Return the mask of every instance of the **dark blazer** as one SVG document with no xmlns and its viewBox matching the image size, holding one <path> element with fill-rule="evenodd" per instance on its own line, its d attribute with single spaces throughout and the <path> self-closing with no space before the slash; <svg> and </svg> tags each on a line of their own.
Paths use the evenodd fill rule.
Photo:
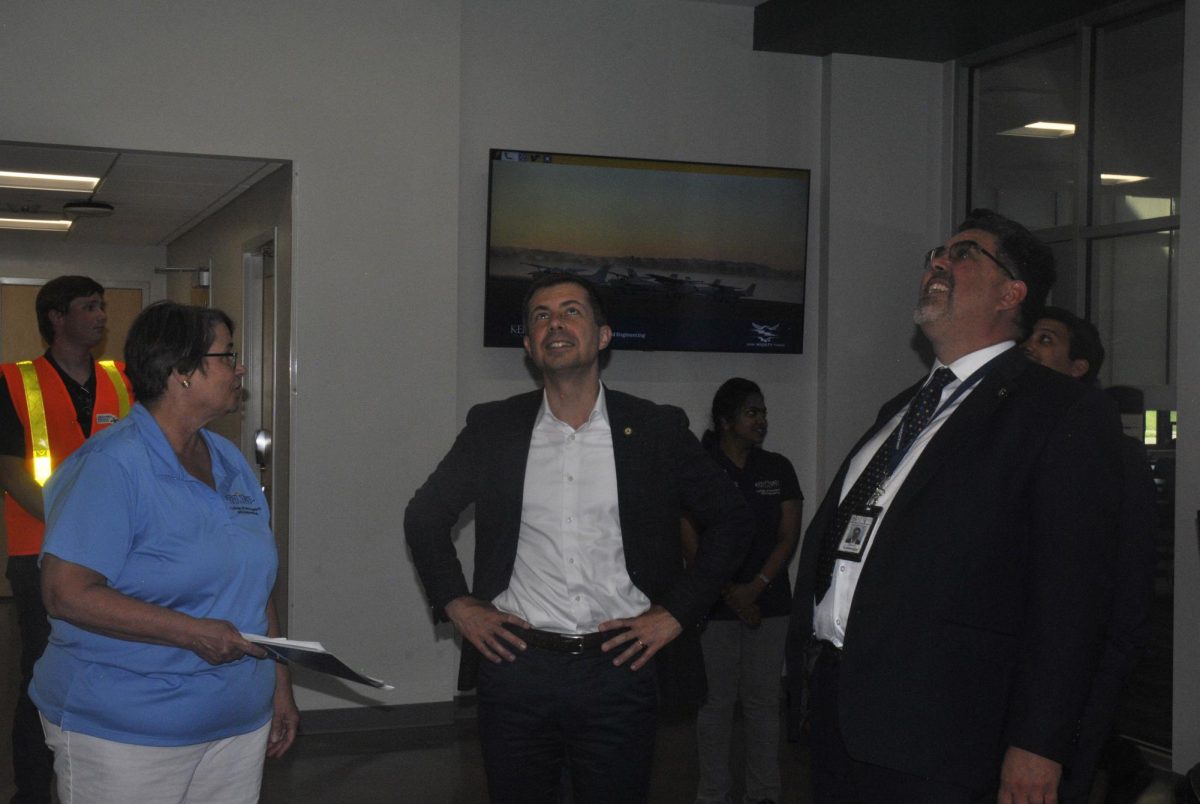
<svg viewBox="0 0 1200 804">
<path fill-rule="evenodd" d="M 1060 800 L 1087 800 L 1100 757 L 1111 732 L 1117 704 L 1129 676 L 1143 655 L 1149 636 L 1149 622 L 1154 600 L 1154 574 L 1157 561 L 1155 538 L 1157 527 L 1156 492 L 1145 446 L 1132 436 L 1120 438 L 1123 488 L 1119 513 L 1116 557 L 1112 569 L 1113 591 L 1103 652 L 1080 723 L 1078 740 L 1068 764 L 1060 790 Z"/>
<path fill-rule="evenodd" d="M 1113 523 L 1120 494 L 1119 425 L 1109 403 L 1097 390 L 1029 362 L 1016 347 L 997 358 L 990 370 L 928 443 L 886 512 L 856 587 L 840 666 L 839 717 L 846 748 L 855 759 L 985 791 L 995 787 L 1004 752 L 1011 744 L 1063 763 L 1068 757 L 1099 652 L 1114 541 Z M 812 632 L 814 583 L 821 536 L 834 517 L 849 460 L 848 456 L 811 523 L 801 552 L 789 639 L 789 667 L 796 667 Z M 913 397 L 924 380 L 887 403 L 851 457 Z"/>
<path fill-rule="evenodd" d="M 753 525 L 740 493 L 724 473 L 709 460 L 688 428 L 686 415 L 678 408 L 659 405 L 606 388 L 606 405 L 612 431 L 623 545 L 630 579 L 651 601 L 666 608 L 691 636 L 658 655 L 668 662 L 685 650 L 689 661 L 700 661 L 693 628 L 718 596 L 719 591 L 744 554 Z M 508 587 L 517 551 L 528 448 L 544 392 L 539 390 L 500 401 L 478 405 L 469 411 L 466 424 L 447 455 L 409 503 L 405 516 L 405 534 L 419 575 L 436 616 L 444 616 L 444 605 L 466 594 L 489 601 Z M 475 504 L 475 555 L 473 583 L 468 587 L 450 535 L 462 510 Z M 706 527 L 695 563 L 685 573 L 680 532 L 680 515 L 684 509 Z M 473 688 L 480 655 L 465 642 L 458 688 Z"/>
</svg>

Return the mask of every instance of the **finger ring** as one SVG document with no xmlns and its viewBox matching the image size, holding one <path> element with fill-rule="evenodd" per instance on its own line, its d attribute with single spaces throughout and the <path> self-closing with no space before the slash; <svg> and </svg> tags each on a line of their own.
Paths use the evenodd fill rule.
<svg viewBox="0 0 1200 804">
<path fill-rule="evenodd" d="M 644 642 L 642 640 L 638 639 L 635 643 L 639 646 L 637 647 L 644 649 L 646 646 Z"/>
</svg>

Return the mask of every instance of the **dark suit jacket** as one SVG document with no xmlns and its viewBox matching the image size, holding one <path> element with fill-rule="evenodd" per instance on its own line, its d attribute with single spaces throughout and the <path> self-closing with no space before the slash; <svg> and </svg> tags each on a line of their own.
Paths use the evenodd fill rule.
<svg viewBox="0 0 1200 804">
<path fill-rule="evenodd" d="M 665 661 L 701 662 L 693 628 L 715 600 L 723 584 L 740 563 L 753 527 L 740 493 L 724 473 L 703 453 L 681 410 L 606 389 L 606 404 L 612 432 L 622 538 L 628 572 L 635 586 L 677 618 L 688 636 L 658 655 Z M 450 451 L 409 503 L 405 517 L 405 534 L 423 585 L 437 617 L 451 600 L 467 594 L 489 601 L 508 587 L 516 555 L 521 518 L 525 469 L 531 436 L 543 394 L 541 390 L 474 407 Z M 450 533 L 463 509 L 474 502 L 476 527 L 474 577 L 468 588 Z M 680 534 L 680 515 L 687 509 L 705 528 L 696 562 L 685 573 Z M 473 688 L 480 655 L 465 642 L 458 687 Z"/>
<path fill-rule="evenodd" d="M 985 791 L 995 786 L 1004 751 L 1011 744 L 1063 763 L 1068 758 L 1099 651 L 1114 541 L 1113 523 L 1120 490 L 1116 443 L 1120 425 L 1100 392 L 1028 361 L 1016 348 L 1003 354 L 927 445 L 889 507 L 858 581 L 847 628 L 839 678 L 839 719 L 846 747 L 855 759 Z M 812 632 L 815 571 L 822 534 L 834 517 L 848 463 L 847 457 L 810 526 L 801 553 L 789 642 L 789 667 L 795 667 Z M 920 382 L 883 406 L 876 422 L 851 455 L 913 397 Z"/>
<path fill-rule="evenodd" d="M 1154 597 L 1154 573 L 1157 560 L 1155 541 L 1157 526 L 1155 487 L 1144 445 L 1135 438 L 1124 436 L 1120 439 L 1123 476 L 1116 559 L 1112 568 L 1113 592 L 1104 647 L 1085 710 L 1081 718 L 1077 743 L 1068 764 L 1060 790 L 1060 800 L 1087 799 L 1101 754 L 1112 730 L 1116 707 L 1129 675 L 1143 655 L 1149 635 L 1149 623 Z"/>
</svg>

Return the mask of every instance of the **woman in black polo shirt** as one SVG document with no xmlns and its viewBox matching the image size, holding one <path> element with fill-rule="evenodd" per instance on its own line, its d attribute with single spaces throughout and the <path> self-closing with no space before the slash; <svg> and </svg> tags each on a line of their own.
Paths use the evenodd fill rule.
<svg viewBox="0 0 1200 804">
<path fill-rule="evenodd" d="M 767 412 L 760 388 L 752 381 L 733 377 L 719 388 L 712 403 L 712 429 L 706 432 L 702 444 L 742 491 L 755 519 L 756 528 L 749 552 L 710 614 L 702 639 L 709 696 L 696 717 L 701 768 L 696 802 L 730 802 L 730 746 L 736 700 L 742 701 L 746 751 L 745 801 L 780 801 L 781 793 L 778 753 L 781 677 L 792 594 L 786 567 L 798 539 L 803 498 L 792 465 L 784 456 L 761 449 L 767 430 Z M 688 555 L 695 554 L 696 532 L 685 519 L 682 527 Z"/>
</svg>

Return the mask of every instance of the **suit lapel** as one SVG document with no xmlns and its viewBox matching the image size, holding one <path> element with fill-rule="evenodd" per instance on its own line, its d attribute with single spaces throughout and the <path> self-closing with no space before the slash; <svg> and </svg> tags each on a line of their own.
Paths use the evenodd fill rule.
<svg viewBox="0 0 1200 804">
<path fill-rule="evenodd" d="M 493 434 L 496 454 L 506 470 L 493 473 L 496 479 L 495 498 L 504 501 L 503 533 L 515 543 L 519 535 L 524 489 L 525 472 L 533 429 L 536 424 L 544 392 L 539 390 L 519 397 L 511 415 L 503 421 L 501 432 Z"/>
<path fill-rule="evenodd" d="M 623 394 L 604 388 L 605 400 L 611 431 L 618 495 L 618 507 L 623 535 L 629 531 L 628 518 L 633 501 L 637 496 L 637 468 L 643 444 L 639 422 L 635 422 L 632 410 Z"/>
</svg>

